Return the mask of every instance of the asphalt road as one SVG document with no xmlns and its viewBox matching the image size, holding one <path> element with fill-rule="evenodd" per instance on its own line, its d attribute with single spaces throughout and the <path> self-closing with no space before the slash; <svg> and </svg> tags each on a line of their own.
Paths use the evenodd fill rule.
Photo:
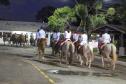
<svg viewBox="0 0 126 84">
<path fill-rule="evenodd" d="M 107 68 L 102 68 L 101 65 L 101 60 L 99 59 L 95 59 L 94 63 L 93 61 L 93 65 L 90 70 L 87 67 L 83 66 L 84 67 L 79 66 L 77 62 L 74 62 L 74 64 L 70 66 L 68 66 L 64 64 L 59 64 L 58 59 L 57 57 L 50 55 L 51 54 L 51 50 L 50 48 L 46 48 L 46 58 L 44 62 L 39 62 L 36 58 L 35 51 L 36 53 L 36 48 L 21 48 L 4 46 L 0 46 L 0 84 L 126 84 L 126 63 L 122 64 L 124 65 L 118 64 L 117 63 L 116 70 L 113 72 Z"/>
<path fill-rule="evenodd" d="M 48 80 L 43 77 L 33 66 L 23 61 L 22 57 L 14 55 L 10 55 L 5 53 L 0 53 L 0 84 L 49 84 Z"/>
</svg>

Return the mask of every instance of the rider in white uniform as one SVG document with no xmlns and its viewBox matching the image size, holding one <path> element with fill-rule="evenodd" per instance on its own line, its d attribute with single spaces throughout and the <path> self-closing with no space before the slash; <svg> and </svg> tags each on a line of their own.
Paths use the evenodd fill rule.
<svg viewBox="0 0 126 84">
<path fill-rule="evenodd" d="M 70 41 L 71 41 L 71 32 L 69 28 L 70 27 L 67 27 L 67 31 L 65 31 L 64 36 L 65 41 L 61 43 L 62 46 L 65 42 Z"/>
<path fill-rule="evenodd" d="M 44 30 L 41 28 L 38 33 L 39 33 L 39 38 L 41 39 L 45 39 L 46 38 L 46 34 Z"/>
<path fill-rule="evenodd" d="M 104 33 L 102 36 L 103 43 L 105 43 L 106 44 L 111 42 L 111 38 L 109 34 L 108 33 Z"/>
<path fill-rule="evenodd" d="M 72 37 L 73 39 L 73 43 L 77 42 L 79 37 L 79 34 L 76 32 L 75 32 Z"/>
<path fill-rule="evenodd" d="M 60 37 L 60 32 L 56 31 L 54 31 L 53 36 L 53 40 L 57 42 L 59 41 Z"/>
<path fill-rule="evenodd" d="M 108 35 L 108 30 L 106 29 L 104 34 L 102 34 L 102 39 L 103 41 L 101 42 L 105 43 L 101 46 L 101 50 L 106 44 L 111 42 L 111 38 L 109 33 Z"/>
<path fill-rule="evenodd" d="M 88 36 L 87 36 L 86 32 L 83 32 L 83 34 L 81 34 L 79 39 L 80 43 L 80 45 L 84 45 L 87 44 L 88 40 Z"/>
</svg>

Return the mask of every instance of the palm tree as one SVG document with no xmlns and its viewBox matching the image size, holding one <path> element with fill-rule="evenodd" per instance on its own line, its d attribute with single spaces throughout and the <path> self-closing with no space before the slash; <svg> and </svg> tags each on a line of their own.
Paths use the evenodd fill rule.
<svg viewBox="0 0 126 84">
<path fill-rule="evenodd" d="M 94 28 L 98 25 L 93 25 L 97 22 L 99 25 L 101 23 L 101 24 L 105 23 L 104 24 L 107 22 L 103 21 L 100 20 L 106 20 L 104 19 L 106 18 L 102 17 L 101 18 L 101 13 L 99 16 L 99 10 L 101 10 L 103 1 L 101 0 L 78 0 L 78 2 L 76 6 L 75 7 L 76 13 L 79 17 L 81 19 L 80 24 L 80 25 L 83 29 L 85 31 L 88 33 L 90 32 L 91 28 Z M 104 15 L 103 13 L 102 16 L 105 16 Z M 99 23 L 98 21 L 99 19 Z M 100 22 L 104 22 L 102 23 Z"/>
<path fill-rule="evenodd" d="M 77 4 L 75 7 L 75 9 L 76 13 L 81 20 L 80 23 L 80 27 L 84 28 L 83 29 L 83 31 L 86 31 L 86 20 L 88 16 L 88 12 L 87 5 L 81 4 Z"/>
</svg>

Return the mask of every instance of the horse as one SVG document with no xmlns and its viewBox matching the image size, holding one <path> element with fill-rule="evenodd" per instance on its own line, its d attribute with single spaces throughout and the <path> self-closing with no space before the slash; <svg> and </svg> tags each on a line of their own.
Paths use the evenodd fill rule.
<svg viewBox="0 0 126 84">
<path fill-rule="evenodd" d="M 56 46 L 57 42 L 53 40 L 51 42 L 52 51 L 52 55 L 56 55 L 58 51 L 57 44 Z"/>
<path fill-rule="evenodd" d="M 24 37 L 24 42 L 25 46 L 28 46 L 28 43 L 29 39 L 27 34 L 25 34 Z"/>
<path fill-rule="evenodd" d="M 78 41 L 74 43 L 75 47 L 76 53 L 80 55 L 80 60 L 79 58 L 80 64 L 82 67 L 84 60 L 87 67 L 88 65 L 88 68 L 91 68 L 91 64 L 94 59 L 94 55 L 92 46 L 88 44 L 86 44 L 82 46 L 79 48 L 80 44 L 79 43 L 81 42 Z"/>
<path fill-rule="evenodd" d="M 24 48 L 25 42 L 25 36 L 22 34 L 20 34 L 18 38 L 18 41 L 21 47 L 22 45 Z"/>
<path fill-rule="evenodd" d="M 72 63 L 72 59 L 75 51 L 75 47 L 72 41 L 66 41 L 61 47 L 61 53 L 60 60 L 60 64 L 62 61 L 62 57 L 65 56 L 66 65 L 67 64 L 71 64 Z"/>
<path fill-rule="evenodd" d="M 42 38 L 37 40 L 37 44 L 38 50 L 39 60 L 41 60 L 41 57 L 44 61 L 44 54 L 47 41 L 47 39 L 46 38 Z"/>
<path fill-rule="evenodd" d="M 60 56 L 61 52 L 61 48 L 60 44 L 64 41 L 64 36 L 62 35 L 60 35 L 60 39 L 58 41 L 52 38 L 51 41 L 52 53 L 52 55 L 56 55 L 59 54 Z"/>
<path fill-rule="evenodd" d="M 107 59 L 110 63 L 112 67 L 112 70 L 115 70 L 115 65 L 117 61 L 116 47 L 114 44 L 110 43 L 111 44 L 105 44 L 105 46 L 101 49 L 102 63 L 103 68 L 105 66 L 104 62 L 104 58 L 108 58 Z"/>
</svg>

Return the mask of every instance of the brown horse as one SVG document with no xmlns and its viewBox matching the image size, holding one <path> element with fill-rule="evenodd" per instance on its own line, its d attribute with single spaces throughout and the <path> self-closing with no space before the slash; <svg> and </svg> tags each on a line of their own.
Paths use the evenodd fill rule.
<svg viewBox="0 0 126 84">
<path fill-rule="evenodd" d="M 47 41 L 46 43 L 46 38 L 40 38 L 42 39 L 38 39 L 37 44 L 39 57 L 39 60 L 44 59 L 44 54 L 46 45 Z"/>
<path fill-rule="evenodd" d="M 101 49 L 102 63 L 103 68 L 105 64 L 104 63 L 104 58 L 108 58 L 106 59 L 111 63 L 112 69 L 113 70 L 115 70 L 115 65 L 117 60 L 116 47 L 115 45 L 111 43 L 112 44 L 107 44 L 102 48 L 104 49 Z"/>
<path fill-rule="evenodd" d="M 78 41 L 76 42 L 75 43 L 75 47 L 76 53 L 80 55 L 79 59 L 80 63 L 80 65 L 83 65 L 84 60 L 87 67 L 88 66 L 89 69 L 91 66 L 92 61 L 94 60 L 94 56 L 93 49 L 89 44 L 86 44 L 82 46 L 78 49 L 79 45 L 80 47 L 79 43 L 81 42 Z"/>
<path fill-rule="evenodd" d="M 72 63 L 72 59 L 75 51 L 75 47 L 73 43 L 70 41 L 65 42 L 62 46 L 61 49 L 60 64 L 62 61 L 62 57 L 65 56 L 66 65 L 67 64 L 71 64 Z"/>
<path fill-rule="evenodd" d="M 57 42 L 55 40 L 51 40 L 52 53 L 52 55 L 56 55 L 58 50 L 57 50 L 56 46 Z"/>
</svg>

